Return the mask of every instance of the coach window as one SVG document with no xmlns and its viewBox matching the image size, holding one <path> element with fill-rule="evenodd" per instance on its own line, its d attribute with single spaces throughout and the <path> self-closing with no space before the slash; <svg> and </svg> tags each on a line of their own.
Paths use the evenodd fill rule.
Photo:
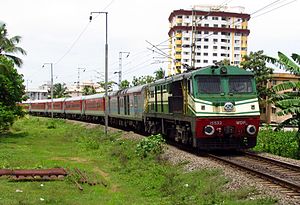
<svg viewBox="0 0 300 205">
<path fill-rule="evenodd" d="M 188 81 L 188 93 L 192 95 L 193 97 L 193 86 L 192 81 L 190 78 Z"/>
</svg>

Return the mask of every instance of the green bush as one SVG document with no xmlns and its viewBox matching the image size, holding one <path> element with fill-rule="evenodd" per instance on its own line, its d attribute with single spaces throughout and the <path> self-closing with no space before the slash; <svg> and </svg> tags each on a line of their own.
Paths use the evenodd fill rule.
<svg viewBox="0 0 300 205">
<path fill-rule="evenodd" d="M 297 138 L 296 133 L 295 131 L 273 131 L 270 127 L 266 127 L 259 131 L 257 142 L 257 146 L 253 149 L 257 151 L 262 151 L 281 156 L 286 157 L 294 158 L 295 159 L 299 159 L 298 153 L 298 142 Z"/>
<path fill-rule="evenodd" d="M 150 155 L 158 156 L 164 152 L 165 139 L 159 134 L 157 135 L 152 135 L 149 137 L 145 138 L 138 144 L 136 148 L 136 152 L 140 157 L 144 158 Z"/>
</svg>

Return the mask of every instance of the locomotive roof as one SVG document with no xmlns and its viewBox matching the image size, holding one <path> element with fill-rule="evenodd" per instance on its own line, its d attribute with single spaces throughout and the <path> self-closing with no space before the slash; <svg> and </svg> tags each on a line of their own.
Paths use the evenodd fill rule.
<svg viewBox="0 0 300 205">
<path fill-rule="evenodd" d="M 207 75 L 253 75 L 253 73 L 242 68 L 240 68 L 236 66 L 210 66 L 206 67 L 191 71 L 192 74 Z M 221 69 L 225 69 L 226 71 L 225 73 L 221 71 L 223 70 Z"/>
<path fill-rule="evenodd" d="M 66 98 L 65 100 L 66 102 L 70 101 L 83 100 L 85 99 L 85 96 L 75 96 L 77 97 Z"/>
</svg>

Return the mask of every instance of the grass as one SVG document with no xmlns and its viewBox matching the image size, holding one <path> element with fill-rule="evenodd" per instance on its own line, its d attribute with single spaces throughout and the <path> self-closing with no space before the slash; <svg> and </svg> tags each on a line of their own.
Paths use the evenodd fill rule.
<svg viewBox="0 0 300 205">
<path fill-rule="evenodd" d="M 15 123 L 10 133 L 0 134 L 0 168 L 9 168 L 13 169 L 24 168 L 45 168 L 62 167 L 72 169 L 76 167 L 86 172 L 89 177 L 96 178 L 107 184 L 107 188 L 101 184 L 94 186 L 83 184 L 84 191 L 80 191 L 75 185 L 70 176 L 61 181 L 50 181 L 46 182 L 36 181 L 19 182 L 11 181 L 5 177 L 0 177 L 0 204 L 99 204 L 190 204 L 275 204 L 275 200 L 269 198 L 255 199 L 256 191 L 250 187 L 235 191 L 228 191 L 223 187 L 230 181 L 222 176 L 221 170 L 211 170 L 205 169 L 197 171 L 187 172 L 182 172 L 182 165 L 173 166 L 161 158 L 154 156 L 142 158 L 135 153 L 138 141 L 125 140 L 121 138 L 123 132 L 110 133 L 108 137 L 103 136 L 103 129 L 98 127 L 88 129 L 77 124 L 71 124 L 59 119 L 54 120 L 32 117 L 28 119 L 22 119 Z"/>
</svg>

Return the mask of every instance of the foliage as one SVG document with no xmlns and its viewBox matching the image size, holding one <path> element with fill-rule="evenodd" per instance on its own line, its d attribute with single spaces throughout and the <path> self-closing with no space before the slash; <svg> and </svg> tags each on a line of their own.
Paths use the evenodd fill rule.
<svg viewBox="0 0 300 205">
<path fill-rule="evenodd" d="M 136 152 L 140 157 L 144 158 L 150 155 L 152 155 L 156 156 L 162 154 L 164 151 L 165 140 L 164 139 L 161 135 L 162 134 L 158 134 L 156 135 L 152 135 L 149 137 L 145 138 L 138 144 L 136 148 Z"/>
<path fill-rule="evenodd" d="M 85 85 L 82 92 L 83 95 L 91 95 L 96 93 L 96 91 L 94 87 L 93 86 Z"/>
<path fill-rule="evenodd" d="M 155 78 L 153 76 L 147 75 L 146 76 L 142 76 L 138 77 L 138 78 L 134 76 L 132 82 L 133 86 L 143 85 L 146 84 L 151 83 L 155 81 Z"/>
<path fill-rule="evenodd" d="M 61 84 L 62 83 L 57 83 L 53 85 L 53 97 L 56 98 L 68 97 L 66 84 L 65 83 Z"/>
<path fill-rule="evenodd" d="M 155 80 L 163 79 L 165 76 L 165 70 L 164 70 L 161 68 L 159 69 L 154 72 L 155 76 Z"/>
<path fill-rule="evenodd" d="M 26 55 L 26 51 L 20 47 L 17 46 L 18 42 L 19 44 L 21 40 L 21 37 L 19 36 L 15 36 L 10 38 L 9 39 L 8 34 L 5 24 L 1 25 L 0 26 L 0 56 L 4 56 L 8 58 L 9 59 L 11 59 L 16 66 L 20 67 L 23 63 L 22 59 L 14 55 L 14 54 L 21 53 L 22 55 Z"/>
<path fill-rule="evenodd" d="M 111 92 L 113 89 L 113 85 L 116 84 L 114 81 L 108 81 L 107 86 L 108 92 Z M 105 91 L 105 81 L 100 81 L 102 82 L 98 82 L 101 88 L 103 88 Z"/>
<path fill-rule="evenodd" d="M 225 66 L 230 65 L 230 60 L 226 58 L 226 59 L 221 60 L 218 64 Z"/>
<path fill-rule="evenodd" d="M 124 89 L 130 87 L 130 82 L 128 80 L 124 80 L 122 81 L 121 82 L 120 89 Z"/>
<path fill-rule="evenodd" d="M 122 132 L 109 133 L 108 137 L 104 136 L 103 127 L 97 126 L 86 126 L 82 123 L 75 123 L 57 119 L 51 120 L 43 118 L 31 117 L 17 121 L 13 126 L 10 133 L 2 134 L 0 138 L 1 149 L 0 154 L 0 167 L 12 169 L 31 169 L 37 167 L 49 168 L 58 167 L 66 167 L 71 171 L 76 168 L 85 173 L 89 180 L 100 182 L 95 186 L 91 186 L 86 183 L 80 185 L 85 189 L 80 192 L 72 179 L 63 180 L 45 181 L 41 187 L 41 181 L 32 181 L 28 183 L 13 182 L 6 179 L 0 180 L 1 204 L 125 204 L 163 204 L 167 205 L 180 204 L 245 204 L 249 205 L 260 204 L 274 204 L 275 200 L 269 200 L 268 198 L 256 199 L 256 191 L 250 188 L 242 188 L 238 191 L 232 191 L 224 188 L 229 181 L 222 175 L 222 170 L 213 170 L 207 169 L 195 171 L 185 171 L 182 166 L 172 165 L 168 163 L 161 164 L 154 159 L 149 157 L 142 160 L 135 152 L 138 141 L 122 138 Z M 48 129 L 49 123 L 55 123 L 55 129 Z M 22 190 L 24 193 L 15 193 L 16 189 Z M 41 196 L 45 201 L 40 201 Z M 249 195 L 254 198 L 249 199 Z"/>
<path fill-rule="evenodd" d="M 24 115 L 22 109 L 17 103 L 21 102 L 25 93 L 25 88 L 23 84 L 23 76 L 18 74 L 17 70 L 14 67 L 13 62 L 5 57 L 0 55 L 0 64 L 1 62 L 0 71 L 0 127 L 0 132 L 7 129 L 13 123 L 15 119 Z"/>
<path fill-rule="evenodd" d="M 256 82 L 256 87 L 260 102 L 262 102 L 267 98 L 265 97 L 270 97 L 273 93 L 272 89 L 268 88 L 267 86 L 268 80 L 269 82 L 272 78 L 271 74 L 273 73 L 273 69 L 266 66 L 265 57 L 262 50 L 255 52 L 250 52 L 250 54 L 248 55 L 243 56 L 244 61 L 241 62 L 241 67 L 254 73 L 254 75 Z"/>
<path fill-rule="evenodd" d="M 274 86 L 273 89 L 276 94 L 273 95 L 271 99 L 277 107 L 282 110 L 276 114 L 281 116 L 290 114 L 292 116 L 278 125 L 277 130 L 278 130 L 285 126 L 290 125 L 295 125 L 298 127 L 298 131 L 296 134 L 298 141 L 298 154 L 300 157 L 300 81 L 296 82 L 283 82 L 280 84 Z M 300 58 L 298 54 L 292 54 L 292 59 L 288 58 L 287 56 L 280 52 L 278 52 L 278 59 L 270 57 L 266 57 L 267 61 L 275 64 L 286 70 L 297 75 L 300 75 Z"/>
<path fill-rule="evenodd" d="M 257 140 L 257 145 L 254 149 L 257 151 L 261 151 L 266 152 L 277 155 L 296 159 L 300 159 L 300 157 L 297 152 L 299 142 L 296 136 L 296 131 L 273 131 L 271 127 L 266 127 L 262 129 L 261 129 L 258 135 Z"/>
</svg>

